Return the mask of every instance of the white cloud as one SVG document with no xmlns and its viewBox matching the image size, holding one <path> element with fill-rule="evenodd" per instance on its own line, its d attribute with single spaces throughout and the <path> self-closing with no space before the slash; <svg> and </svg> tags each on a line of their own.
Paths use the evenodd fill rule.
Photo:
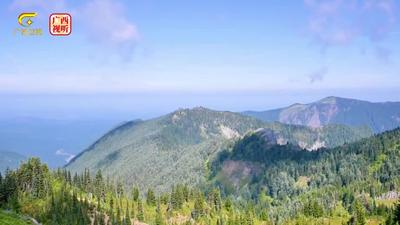
<svg viewBox="0 0 400 225">
<path fill-rule="evenodd" d="M 64 151 L 64 149 L 61 149 L 57 150 L 55 154 L 61 156 L 65 156 L 65 160 L 67 163 L 71 161 L 75 156 L 74 154 L 70 154 L 70 153 Z"/>
<path fill-rule="evenodd" d="M 305 5 L 311 13 L 308 24 L 308 28 L 314 38 L 325 46 L 330 45 L 346 45 L 351 43 L 358 38 L 365 37 L 374 42 L 380 41 L 386 38 L 396 24 L 397 10 L 397 3 L 393 0 L 367 0 L 363 1 L 351 0 L 304 0 Z"/>
<path fill-rule="evenodd" d="M 139 33 L 135 24 L 129 21 L 125 14 L 123 5 L 115 1 L 107 0 L 92 0 L 87 2 L 84 6 L 78 9 L 77 15 L 85 26 L 88 37 L 91 42 L 94 42 L 105 48 L 112 51 L 116 51 L 123 59 L 127 60 L 131 59 L 135 47 L 139 39 Z"/>
<path fill-rule="evenodd" d="M 121 2 L 114 0 L 92 0 L 82 1 L 80 5 L 74 5 L 68 4 L 68 1 L 62 0 L 14 0 L 8 8 L 13 11 L 30 10 L 40 11 L 40 14 L 46 15 L 52 12 L 68 12 L 72 14 L 74 23 L 79 23 L 83 29 L 79 31 L 87 37 L 88 41 L 95 46 L 95 52 L 107 56 L 115 54 L 119 56 L 125 61 L 129 61 L 132 57 L 136 46 L 139 40 L 139 33 L 135 24 L 131 21 L 130 21 L 125 12 L 125 7 Z M 42 19 L 47 19 L 47 17 L 42 17 Z"/>
</svg>

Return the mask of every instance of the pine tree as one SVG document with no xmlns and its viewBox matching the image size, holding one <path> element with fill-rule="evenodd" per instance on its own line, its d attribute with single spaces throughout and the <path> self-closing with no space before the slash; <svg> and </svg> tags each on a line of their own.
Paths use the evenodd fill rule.
<svg viewBox="0 0 400 225">
<path fill-rule="evenodd" d="M 225 208 L 229 213 L 232 209 L 232 200 L 231 202 L 230 198 L 227 198 L 225 201 L 225 205 L 224 203 L 225 206 Z"/>
<path fill-rule="evenodd" d="M 304 207 L 304 215 L 311 217 L 318 218 L 322 216 L 323 214 L 323 209 L 321 205 L 315 200 L 311 200 L 313 201 L 309 201 Z"/>
<path fill-rule="evenodd" d="M 216 211 L 220 211 L 222 207 L 222 203 L 221 199 L 220 190 L 216 188 L 214 190 L 209 193 L 208 200 L 211 207 Z"/>
<path fill-rule="evenodd" d="M 18 195 L 16 191 L 11 197 L 9 203 L 10 206 L 12 210 L 18 213 L 20 211 L 21 207 L 21 206 L 18 200 Z"/>
<path fill-rule="evenodd" d="M 204 214 L 204 208 L 205 210 L 204 202 L 204 198 L 201 192 L 199 193 L 198 193 L 196 198 L 195 199 L 194 206 L 194 210 L 192 212 L 192 218 L 197 219 L 203 216 Z"/>
<path fill-rule="evenodd" d="M 261 214 L 260 215 L 260 220 L 263 221 L 268 221 L 269 219 L 269 218 L 268 214 L 266 210 L 262 210 Z"/>
<path fill-rule="evenodd" d="M 394 211 L 394 222 L 400 225 L 400 202 L 398 202 Z"/>
<path fill-rule="evenodd" d="M 94 188 L 94 190 L 96 198 L 104 200 L 104 186 L 103 177 L 101 171 L 102 170 L 98 170 L 95 177 Z"/>
<path fill-rule="evenodd" d="M 130 213 L 130 208 L 128 200 L 126 203 L 126 207 L 124 220 L 124 224 L 129 225 L 130 225 L 131 218 Z"/>
<path fill-rule="evenodd" d="M 123 184 L 121 182 L 117 182 L 116 193 L 118 198 L 120 198 L 124 195 L 124 191 Z"/>
<path fill-rule="evenodd" d="M 141 200 L 138 200 L 138 204 L 137 215 L 137 219 L 142 222 L 144 221 L 144 213 L 143 204 Z"/>
<path fill-rule="evenodd" d="M 117 210 L 116 208 L 117 212 L 116 217 L 116 222 L 117 224 L 121 224 L 122 220 L 121 219 L 122 215 L 121 217 L 121 209 L 119 204 L 117 204 Z"/>
<path fill-rule="evenodd" d="M 148 189 L 146 202 L 147 204 L 147 205 L 151 206 L 155 206 L 156 204 L 156 198 L 153 190 L 151 189 L 152 188 Z"/>
<path fill-rule="evenodd" d="M 158 202 L 156 212 L 155 225 L 163 225 L 165 224 L 164 221 L 160 205 L 160 202 Z"/>
<path fill-rule="evenodd" d="M 253 216 L 251 212 L 249 211 L 247 211 L 244 218 L 244 221 L 246 225 L 253 225 L 254 223 Z"/>
<path fill-rule="evenodd" d="M 190 195 L 189 191 L 190 192 L 188 187 L 186 184 L 183 188 L 182 192 L 183 192 L 184 201 L 187 202 L 189 201 L 189 193 Z"/>
<path fill-rule="evenodd" d="M 136 203 L 132 202 L 131 209 L 131 218 L 135 218 L 136 217 L 135 208 L 135 204 Z"/>
<path fill-rule="evenodd" d="M 366 223 L 366 219 L 364 206 L 362 204 L 359 200 L 357 200 L 354 202 L 354 206 L 353 215 L 348 222 L 348 225 L 365 225 Z"/>
<path fill-rule="evenodd" d="M 136 187 L 134 187 L 132 191 L 132 197 L 133 201 L 137 202 L 139 199 L 139 189 Z"/>
</svg>

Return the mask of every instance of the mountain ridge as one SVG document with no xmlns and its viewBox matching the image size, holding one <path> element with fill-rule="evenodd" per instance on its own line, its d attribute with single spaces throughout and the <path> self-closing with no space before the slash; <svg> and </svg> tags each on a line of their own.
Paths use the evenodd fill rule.
<svg viewBox="0 0 400 225">
<path fill-rule="evenodd" d="M 190 183 L 196 186 L 206 181 L 205 175 L 207 171 L 207 162 L 237 139 L 258 129 L 265 128 L 272 129 L 281 138 L 290 143 L 299 144 L 306 148 L 311 148 L 320 137 L 327 147 L 338 145 L 350 141 L 354 141 L 373 133 L 363 128 L 354 128 L 338 125 L 332 125 L 322 128 L 311 128 L 295 125 L 287 125 L 279 123 L 267 123 L 255 118 L 236 113 L 225 111 L 216 111 L 201 107 L 196 107 L 191 109 L 179 109 L 166 115 L 145 121 L 125 123 L 107 133 L 71 161 L 66 167 L 73 172 L 82 172 L 87 168 L 93 171 L 100 170 L 107 175 L 114 178 L 123 177 L 128 186 L 141 184 L 143 189 L 151 185 L 159 190 L 168 190 L 173 183 Z"/>
<path fill-rule="evenodd" d="M 306 104 L 296 103 L 286 107 L 263 111 L 249 111 L 241 112 L 245 115 L 252 116 L 267 122 L 276 121 L 284 123 L 302 125 L 313 127 L 320 127 L 329 124 L 341 124 L 355 126 L 367 125 L 376 133 L 382 132 L 388 130 L 393 129 L 400 126 L 400 102 L 394 102 L 390 101 L 382 102 L 373 102 L 362 100 L 338 97 L 331 96 Z"/>
</svg>

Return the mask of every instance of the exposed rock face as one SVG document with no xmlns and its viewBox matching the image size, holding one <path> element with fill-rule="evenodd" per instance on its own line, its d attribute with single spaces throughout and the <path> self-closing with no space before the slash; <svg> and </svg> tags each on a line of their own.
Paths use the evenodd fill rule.
<svg viewBox="0 0 400 225">
<path fill-rule="evenodd" d="M 296 106 L 290 107 L 282 111 L 279 116 L 279 121 L 284 123 L 301 125 L 305 125 L 316 128 L 331 123 L 338 112 L 338 107 L 337 103 L 336 98 L 331 97 L 320 101 L 319 104 L 302 105 L 298 104 Z"/>
<path fill-rule="evenodd" d="M 378 199 L 383 200 L 396 200 L 400 199 L 400 192 L 392 191 L 385 193 L 378 197 Z"/>
<path fill-rule="evenodd" d="M 236 138 L 240 137 L 240 135 L 237 131 L 232 129 L 229 127 L 222 125 L 219 126 L 219 127 L 221 131 L 221 133 L 225 138 L 230 139 Z"/>
<path fill-rule="evenodd" d="M 358 130 L 344 126 L 332 127 L 329 131 L 330 135 L 319 139 L 319 134 L 324 132 L 325 128 L 315 130 L 307 127 L 264 122 L 255 118 L 232 112 L 215 111 L 199 107 L 191 109 L 180 109 L 164 116 L 144 121 L 134 121 L 126 123 L 110 131 L 69 162 L 66 168 L 73 172 L 82 172 L 86 168 L 92 171 L 102 170 L 103 174 L 114 179 L 125 180 L 127 188 L 137 184 L 142 190 L 152 187 L 159 191 L 166 191 L 170 189 L 171 185 L 179 183 L 189 183 L 194 186 L 205 182 L 206 176 L 206 165 L 214 156 L 236 140 L 256 130 L 261 131 L 270 144 L 279 144 L 283 145 L 289 142 L 297 145 L 301 140 L 305 143 L 303 148 L 312 149 L 317 139 L 329 146 L 333 147 L 363 137 Z M 346 135 L 342 135 L 344 131 L 348 131 Z"/>
<path fill-rule="evenodd" d="M 296 104 L 283 108 L 259 112 L 250 111 L 243 113 L 266 121 L 278 121 L 283 123 L 299 125 L 304 125 L 315 128 L 321 127 L 328 124 L 341 124 L 353 126 L 360 126 L 365 125 L 371 128 L 376 133 L 393 129 L 400 126 L 400 102 L 392 102 L 374 103 L 365 101 L 335 97 L 328 97 L 318 101 L 307 104 Z"/>
<path fill-rule="evenodd" d="M 312 128 L 300 126 L 292 126 L 288 129 L 280 129 L 273 126 L 256 130 L 255 133 L 264 139 L 267 145 L 273 146 L 274 145 L 285 145 L 290 144 L 298 146 L 302 149 L 310 151 L 315 151 L 324 148 L 329 148 L 361 139 L 363 137 L 367 137 L 373 134 L 371 130 L 365 127 L 356 128 L 340 125 L 325 125 L 324 127 Z"/>
</svg>

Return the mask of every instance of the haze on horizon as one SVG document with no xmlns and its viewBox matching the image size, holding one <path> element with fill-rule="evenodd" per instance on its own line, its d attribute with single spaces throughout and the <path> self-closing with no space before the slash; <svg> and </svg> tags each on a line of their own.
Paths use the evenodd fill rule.
<svg viewBox="0 0 400 225">
<path fill-rule="evenodd" d="M 101 0 L 68 1 L 64 0 L 5 0 L 0 3 L 0 11 L 4 18 L 0 22 L 0 102 L 2 106 L 1 118 L 19 117 L 72 118 L 102 118 L 129 119 L 154 117 L 181 107 L 203 106 L 218 109 L 237 111 L 252 109 L 259 110 L 285 106 L 297 102 L 311 102 L 327 96 L 336 96 L 376 101 L 400 101 L 399 50 L 400 46 L 399 5 L 395 0 L 346 1 L 342 0 L 326 1 L 309 0 L 292 2 L 284 4 L 276 0 L 233 4 L 229 1 L 204 1 L 196 3 L 174 1 L 162 2 L 151 1 Z M 53 12 L 70 12 L 73 18 L 73 34 L 67 37 L 54 37 L 46 33 L 48 15 Z M 45 31 L 42 37 L 23 37 L 14 35 L 13 30 L 19 26 L 16 21 L 17 15 L 27 11 L 38 12 L 34 24 Z"/>
</svg>

